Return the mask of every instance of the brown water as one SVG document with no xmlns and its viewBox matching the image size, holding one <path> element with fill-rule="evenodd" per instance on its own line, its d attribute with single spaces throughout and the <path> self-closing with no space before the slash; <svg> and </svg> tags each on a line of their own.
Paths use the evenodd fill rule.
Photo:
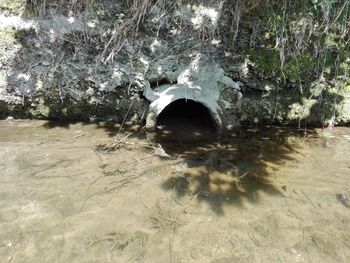
<svg viewBox="0 0 350 263">
<path fill-rule="evenodd" d="M 146 136 L 135 126 L 118 134 L 119 127 L 102 124 L 69 124 L 34 121 L 1 121 L 0 126 L 0 262 L 225 262 L 350 262 L 350 128 L 335 128 L 332 133 L 315 130 L 308 132 L 271 127 L 236 130 L 222 136 L 220 140 L 211 139 L 205 143 L 198 140 L 169 140 L 172 136 L 157 135 L 159 144 L 147 141 Z M 172 158 L 162 157 L 156 154 L 164 155 L 164 149 Z"/>
</svg>

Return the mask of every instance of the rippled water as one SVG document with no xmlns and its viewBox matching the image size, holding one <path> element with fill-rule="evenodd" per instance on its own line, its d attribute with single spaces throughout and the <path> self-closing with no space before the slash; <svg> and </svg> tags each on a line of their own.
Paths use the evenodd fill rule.
<svg viewBox="0 0 350 263">
<path fill-rule="evenodd" d="M 349 262 L 350 253 L 350 128 L 337 127 L 331 131 L 312 130 L 302 131 L 278 127 L 265 127 L 237 129 L 220 136 L 196 133 L 181 135 L 162 129 L 151 142 L 139 126 L 121 130 L 117 125 L 102 123 L 89 124 L 79 123 L 62 123 L 35 121 L 0 121 L 0 262 L 280 262 Z"/>
</svg>

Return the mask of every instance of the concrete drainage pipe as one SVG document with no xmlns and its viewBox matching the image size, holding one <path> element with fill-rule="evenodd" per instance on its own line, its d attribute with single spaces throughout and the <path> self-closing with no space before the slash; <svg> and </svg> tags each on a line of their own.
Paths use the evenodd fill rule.
<svg viewBox="0 0 350 263">
<path fill-rule="evenodd" d="M 165 108 L 174 102 L 181 100 L 187 100 L 197 102 L 201 104 L 207 108 L 210 115 L 216 126 L 217 130 L 220 130 L 222 126 L 222 123 L 220 115 L 221 110 L 215 99 L 208 94 L 204 93 L 201 89 L 190 89 L 176 85 L 161 85 L 157 94 L 159 96 L 154 96 L 154 100 L 150 104 L 146 122 L 146 127 L 147 131 L 155 131 L 158 117 L 162 112 Z M 154 91 L 152 95 L 156 95 Z"/>
</svg>

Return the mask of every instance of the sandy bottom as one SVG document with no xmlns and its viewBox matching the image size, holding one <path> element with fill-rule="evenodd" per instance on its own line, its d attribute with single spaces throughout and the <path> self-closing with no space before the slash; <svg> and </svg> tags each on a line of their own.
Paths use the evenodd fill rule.
<svg viewBox="0 0 350 263">
<path fill-rule="evenodd" d="M 350 128 L 337 128 L 331 132 L 311 131 L 306 134 L 273 127 L 233 131 L 221 141 L 204 144 L 182 145 L 165 144 L 161 146 L 147 141 L 142 133 L 130 130 L 116 135 L 118 128 L 101 124 L 65 124 L 34 121 L 1 121 L 0 126 L 0 262 L 217 262 L 350 262 Z M 164 148 L 173 158 L 162 157 Z"/>
</svg>

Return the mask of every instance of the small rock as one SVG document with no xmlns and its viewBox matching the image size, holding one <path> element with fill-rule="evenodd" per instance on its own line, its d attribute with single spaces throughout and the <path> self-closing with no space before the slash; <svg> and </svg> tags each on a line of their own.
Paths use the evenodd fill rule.
<svg viewBox="0 0 350 263">
<path fill-rule="evenodd" d="M 343 205 L 348 208 L 350 208 L 350 201 L 348 195 L 344 192 L 341 193 L 336 195 L 338 201 Z"/>
<path fill-rule="evenodd" d="M 153 147 L 154 151 L 154 154 L 163 158 L 170 159 L 174 159 L 173 157 L 167 154 L 160 144 L 157 144 L 158 147 Z"/>
</svg>

